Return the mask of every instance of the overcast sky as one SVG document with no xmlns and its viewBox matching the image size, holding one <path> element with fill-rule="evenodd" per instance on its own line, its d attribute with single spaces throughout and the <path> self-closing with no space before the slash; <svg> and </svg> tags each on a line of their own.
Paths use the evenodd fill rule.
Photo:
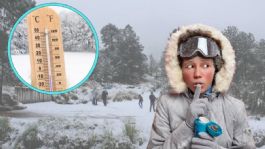
<svg viewBox="0 0 265 149">
<path fill-rule="evenodd" d="M 179 26 L 197 23 L 201 23 L 213 26 L 221 30 L 222 30 L 228 26 L 237 26 L 240 30 L 253 33 L 258 40 L 265 37 L 265 1 L 261 0 L 192 0 L 130 0 L 132 1 L 126 0 L 36 0 L 38 4 L 51 2 L 55 2 L 67 4 L 77 9 L 85 14 L 92 23 L 96 30 L 99 38 L 100 38 L 100 29 L 107 24 L 111 23 L 115 25 L 119 28 L 124 28 L 128 23 L 132 26 L 136 33 L 140 37 L 140 41 L 144 46 L 145 50 L 144 51 L 147 55 L 152 54 L 158 59 L 159 59 L 166 44 L 170 32 Z"/>
</svg>

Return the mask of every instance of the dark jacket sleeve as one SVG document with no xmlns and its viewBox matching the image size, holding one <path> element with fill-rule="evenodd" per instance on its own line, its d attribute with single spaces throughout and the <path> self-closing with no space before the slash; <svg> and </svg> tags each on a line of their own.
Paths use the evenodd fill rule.
<svg viewBox="0 0 265 149">
<path fill-rule="evenodd" d="M 147 149 L 170 149 L 181 148 L 185 147 L 189 145 L 193 136 L 193 132 L 191 128 L 190 128 L 186 125 L 185 121 L 182 121 L 175 125 L 178 125 L 175 130 L 172 131 L 170 126 L 169 119 L 168 105 L 165 99 L 163 99 L 163 95 L 158 101 L 157 107 L 152 127 L 150 139 L 148 144 Z"/>
</svg>

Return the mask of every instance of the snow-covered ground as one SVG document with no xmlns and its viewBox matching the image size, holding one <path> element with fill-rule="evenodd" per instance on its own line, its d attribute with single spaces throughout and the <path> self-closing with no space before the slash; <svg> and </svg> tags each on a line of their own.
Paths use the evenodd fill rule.
<svg viewBox="0 0 265 149">
<path fill-rule="evenodd" d="M 144 100 L 143 103 L 143 108 L 140 108 L 138 104 L 138 99 L 134 99 L 130 101 L 114 102 L 109 99 L 107 106 L 103 105 L 102 101 L 98 101 L 98 105 L 92 105 L 91 101 L 86 104 L 69 104 L 63 105 L 52 102 L 48 102 L 29 104 L 25 104 L 26 109 L 17 111 L 7 112 L 6 115 L 11 117 L 10 119 L 12 127 L 18 129 L 17 135 L 22 135 L 23 131 L 31 124 L 38 124 L 40 129 L 48 134 L 53 134 L 55 130 L 42 130 L 46 127 L 41 128 L 40 125 L 47 125 L 43 123 L 39 124 L 39 121 L 51 121 L 45 123 L 51 123 L 56 126 L 50 126 L 57 128 L 66 123 L 74 123 L 76 120 L 84 125 L 89 126 L 93 123 L 99 126 L 105 126 L 112 130 L 113 134 L 117 135 L 121 134 L 123 130 L 123 126 L 125 121 L 132 121 L 140 132 L 140 137 L 142 137 L 144 142 L 139 148 L 146 148 L 150 134 L 151 127 L 153 119 L 154 113 L 149 111 L 149 105 L 150 85 L 148 84 L 141 86 L 136 87 L 132 86 L 120 85 L 116 84 L 114 88 L 108 89 L 109 97 L 113 98 L 117 92 L 123 92 L 130 91 L 141 94 Z M 75 132 L 69 132 L 76 135 L 75 138 L 84 138 L 88 136 L 88 134 L 78 133 L 77 134 L 78 130 L 72 130 Z M 91 93 L 86 95 L 79 95 L 79 98 L 87 98 L 91 99 Z M 62 130 L 62 135 L 71 136 L 67 130 Z M 100 134 L 103 130 L 99 128 L 94 131 Z M 54 121 L 60 122 L 60 118 L 62 123 L 57 126 Z M 157 98 L 159 95 L 159 90 L 154 93 Z M 12 144 L 6 143 L 4 147 Z"/>
<path fill-rule="evenodd" d="M 146 148 L 149 139 L 151 127 L 154 115 L 154 112 L 149 112 L 149 101 L 150 89 L 154 86 L 149 83 L 135 86 L 116 84 L 111 84 L 111 86 L 108 90 L 110 99 L 113 99 L 118 92 L 126 92 L 130 91 L 142 95 L 144 100 L 142 110 L 138 104 L 138 100 L 134 99 L 130 101 L 114 102 L 109 99 L 107 107 L 103 105 L 102 101 L 98 101 L 98 105 L 94 105 L 90 102 L 83 104 L 59 104 L 52 102 L 48 102 L 29 104 L 25 104 L 26 109 L 17 111 L 7 112 L 6 115 L 10 117 L 11 126 L 17 129 L 17 131 L 12 133 L 11 140 L 2 147 L 7 149 L 9 145 L 14 146 L 14 142 L 18 139 L 29 126 L 34 124 L 38 126 L 38 130 L 42 133 L 42 140 L 59 140 L 65 137 L 71 140 L 75 140 L 78 138 L 85 140 L 90 136 L 92 132 L 96 134 L 102 134 L 105 129 L 107 128 L 112 131 L 114 136 L 119 140 L 125 139 L 121 136 L 124 126 L 124 122 L 130 120 L 135 124 L 137 129 L 140 130 L 140 135 L 143 139 L 143 144 L 136 147 L 139 148 Z M 254 117 L 249 117 L 249 123 L 253 133 L 258 134 L 262 137 L 265 135 L 265 118 L 260 118 L 260 120 Z M 92 98 L 90 94 L 81 94 L 82 87 L 76 90 L 79 98 L 82 99 L 87 98 L 88 102 Z M 160 90 L 156 90 L 154 93 L 157 98 L 159 96 Z M 52 136 L 56 138 L 51 139 Z M 265 146 L 260 148 L 265 148 Z"/>
<path fill-rule="evenodd" d="M 108 105 L 104 107 L 102 101 L 98 101 L 98 105 L 94 105 L 90 102 L 91 98 L 90 89 L 82 94 L 83 86 L 74 91 L 78 96 L 79 99 L 85 99 L 89 101 L 87 104 L 59 104 L 52 102 L 48 102 L 29 104 L 24 104 L 27 108 L 23 110 L 8 112 L 4 114 L 10 117 L 11 126 L 16 129 L 16 133 L 12 133 L 12 139 L 3 146 L 3 148 L 7 148 L 11 146 L 15 147 L 15 143 L 27 128 L 31 125 L 38 125 L 39 132 L 46 132 L 42 133 L 42 137 L 46 137 L 44 134 L 51 136 L 57 136 L 58 141 L 65 136 L 74 140 L 81 137 L 84 141 L 91 133 L 85 131 L 92 127 L 97 126 L 93 132 L 101 135 L 105 128 L 111 130 L 117 140 L 121 140 L 125 138 L 121 135 L 123 131 L 125 122 L 129 121 L 134 124 L 139 131 L 139 135 L 143 140 L 143 144 L 136 147 L 139 148 L 146 148 L 149 137 L 154 114 L 154 112 L 149 112 L 149 97 L 152 84 L 148 83 L 136 86 L 116 84 L 111 84 L 112 87 L 108 89 L 109 96 Z M 112 100 L 118 92 L 132 92 L 136 94 L 141 94 L 144 100 L 143 103 L 143 108 L 140 108 L 138 104 L 138 99 L 134 99 L 130 101 L 126 100 L 119 102 L 113 102 Z M 77 129 L 64 129 L 64 127 L 68 127 L 68 125 Z M 153 93 L 158 97 L 160 89 Z M 81 126 L 76 126 L 77 122 Z M 46 141 L 50 139 L 42 139 Z M 50 127 L 54 129 L 49 129 Z"/>
<path fill-rule="evenodd" d="M 25 129 L 26 124 L 34 123 L 41 119 L 52 117 L 61 119 L 59 118 L 67 119 L 71 124 L 76 120 L 81 120 L 84 124 L 91 125 L 91 121 L 92 122 L 98 125 L 106 125 L 111 128 L 114 134 L 119 134 L 122 130 L 123 121 L 130 118 L 135 119 L 137 129 L 141 130 L 141 134 L 144 139 L 145 137 L 145 143 L 140 148 L 146 148 L 149 137 L 154 114 L 153 112 L 149 112 L 149 107 L 148 94 L 144 94 L 144 98 L 143 109 L 139 108 L 137 100 L 120 102 L 109 102 L 107 106 L 105 107 L 102 102 L 98 102 L 98 106 L 95 106 L 90 103 L 86 104 L 64 105 L 57 104 L 53 102 L 38 103 L 32 104 L 27 104 L 27 109 L 15 112 L 22 117 L 11 118 L 12 125 L 22 130 Z M 258 121 L 250 118 L 249 123 L 251 127 L 253 132 L 263 131 L 264 135 L 265 127 L 265 117 Z M 81 135 L 76 137 L 87 137 L 82 133 L 70 132 L 76 135 Z M 67 131 L 63 131 L 61 135 L 71 136 L 71 134 L 67 134 Z M 47 133 L 52 133 L 53 129 L 50 130 L 45 130 L 49 132 Z M 265 147 L 261 147 L 261 149 L 264 149 Z M 28 116 L 25 114 L 30 114 Z M 97 131 L 102 131 L 101 129 Z"/>
<path fill-rule="evenodd" d="M 87 52 L 66 52 L 64 53 L 65 59 L 65 65 L 68 88 L 70 88 L 77 84 L 82 80 L 83 80 L 88 73 L 92 67 L 95 59 L 95 53 Z M 31 84 L 31 72 L 30 59 L 29 55 L 12 55 L 12 59 L 14 66 L 16 69 L 18 73 L 27 83 Z"/>
</svg>

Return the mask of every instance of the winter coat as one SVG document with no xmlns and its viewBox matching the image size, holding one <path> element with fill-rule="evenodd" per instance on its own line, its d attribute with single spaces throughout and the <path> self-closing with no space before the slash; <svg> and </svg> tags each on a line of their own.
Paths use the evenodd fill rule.
<svg viewBox="0 0 265 149">
<path fill-rule="evenodd" d="M 152 93 L 149 97 L 150 100 L 153 104 L 155 102 L 156 98 Z"/>
<path fill-rule="evenodd" d="M 165 53 L 165 68 L 170 87 L 168 94 L 161 96 L 158 101 L 155 115 L 152 127 L 150 139 L 147 148 L 149 149 L 154 148 L 175 149 L 190 148 L 191 140 L 194 136 L 194 131 L 186 125 L 185 120 L 187 111 L 192 100 L 192 96 L 188 93 L 188 89 L 183 79 L 179 60 L 177 54 L 178 44 L 186 38 L 193 36 L 205 36 L 213 39 L 217 42 L 221 49 L 223 64 L 219 71 L 215 74 L 212 97 L 209 101 L 210 108 L 209 112 L 210 116 L 209 119 L 216 122 L 223 128 L 223 134 L 214 139 L 219 145 L 225 148 L 233 147 L 237 147 L 245 149 L 249 149 L 256 148 L 247 121 L 247 117 L 245 107 L 243 102 L 226 94 L 227 93 L 235 71 L 235 53 L 230 43 L 222 33 L 214 28 L 200 24 L 194 24 L 196 25 L 184 26 L 172 33 L 167 45 Z"/>
<path fill-rule="evenodd" d="M 102 99 L 105 100 L 107 99 L 108 92 L 105 90 L 102 92 Z"/>
<path fill-rule="evenodd" d="M 158 100 L 156 112 L 151 133 L 151 137 L 149 142 L 148 149 L 154 148 L 175 149 L 190 148 L 191 140 L 195 133 L 185 124 L 186 113 L 192 98 L 187 95 L 187 93 L 183 93 L 179 95 L 164 95 Z M 247 123 L 247 118 L 245 108 L 243 102 L 230 96 L 226 95 L 219 94 L 218 96 L 214 97 L 210 103 L 211 109 L 211 120 L 219 124 L 223 130 L 222 135 L 216 138 L 216 142 L 223 147 L 228 148 L 232 146 L 236 146 L 241 147 L 245 149 L 250 149 L 255 148 L 254 143 L 249 127 Z"/>
<path fill-rule="evenodd" d="M 93 98 L 96 98 L 94 99 L 98 98 L 98 92 L 95 90 L 93 93 Z"/>
<path fill-rule="evenodd" d="M 140 94 L 138 97 L 140 102 L 144 101 L 143 100 L 143 98 Z"/>
</svg>

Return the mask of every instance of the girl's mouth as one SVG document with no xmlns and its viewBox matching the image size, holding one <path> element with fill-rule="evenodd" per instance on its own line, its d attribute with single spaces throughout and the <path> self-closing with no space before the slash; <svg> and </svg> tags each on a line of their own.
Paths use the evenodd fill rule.
<svg viewBox="0 0 265 149">
<path fill-rule="evenodd" d="M 196 86 L 200 85 L 202 90 L 203 88 L 203 83 L 199 82 L 198 83 L 194 83 L 194 89 L 196 89 Z"/>
<path fill-rule="evenodd" d="M 194 83 L 194 87 L 196 87 L 198 85 L 202 86 L 204 84 L 200 82 L 197 83 Z"/>
</svg>

